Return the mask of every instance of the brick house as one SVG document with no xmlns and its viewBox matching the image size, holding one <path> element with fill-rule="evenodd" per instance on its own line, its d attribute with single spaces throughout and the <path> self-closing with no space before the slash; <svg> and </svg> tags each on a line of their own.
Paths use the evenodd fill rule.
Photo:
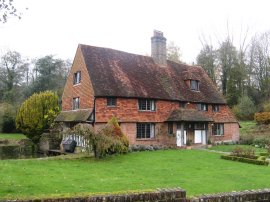
<svg viewBox="0 0 270 202">
<path fill-rule="evenodd" d="M 81 122 L 91 123 L 96 130 L 105 125 L 113 116 L 117 117 L 122 129 L 127 136 L 131 144 L 168 145 L 173 146 L 185 146 L 187 143 L 204 145 L 209 141 L 239 141 L 239 124 L 216 87 L 201 67 L 182 64 L 166 60 L 166 40 L 162 32 L 154 31 L 154 35 L 151 39 L 152 57 L 132 54 L 116 50 L 85 45 L 79 45 L 65 86 L 62 98 L 62 111 L 56 119 L 57 122 L 64 122 L 67 126 L 71 127 L 75 124 Z"/>
</svg>

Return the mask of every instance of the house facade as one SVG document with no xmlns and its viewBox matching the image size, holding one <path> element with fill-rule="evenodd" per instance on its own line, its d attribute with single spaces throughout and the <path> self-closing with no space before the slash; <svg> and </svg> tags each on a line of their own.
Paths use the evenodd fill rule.
<svg viewBox="0 0 270 202">
<path fill-rule="evenodd" d="M 62 111 L 56 119 L 57 122 L 64 122 L 69 128 L 77 123 L 84 122 L 92 124 L 95 130 L 101 128 L 115 115 L 123 131 L 128 137 L 130 144 L 162 145 L 183 147 L 189 144 L 205 145 L 209 142 L 224 141 L 239 141 L 239 124 L 214 84 L 201 67 L 182 64 L 166 60 L 166 40 L 162 32 L 154 31 L 154 35 L 151 39 L 152 51 L 152 57 L 133 54 L 106 48 L 83 45 L 79 45 L 65 86 L 62 98 Z"/>
</svg>

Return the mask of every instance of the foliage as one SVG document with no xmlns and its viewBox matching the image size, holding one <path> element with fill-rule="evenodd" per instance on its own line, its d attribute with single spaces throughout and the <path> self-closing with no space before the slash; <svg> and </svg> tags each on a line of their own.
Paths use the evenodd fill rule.
<svg viewBox="0 0 270 202">
<path fill-rule="evenodd" d="M 175 42 L 170 41 L 167 46 L 167 59 L 178 63 L 181 62 L 181 54 L 180 47 L 178 47 L 178 46 L 173 43 Z"/>
<path fill-rule="evenodd" d="M 236 156 L 226 155 L 222 155 L 221 158 L 227 160 L 237 161 L 247 163 L 258 165 L 262 165 L 267 166 L 269 165 L 269 162 L 267 161 L 254 159 L 242 157 Z"/>
<path fill-rule="evenodd" d="M 215 50 L 214 49 L 212 45 L 205 44 L 197 57 L 197 64 L 203 67 L 206 72 L 210 78 L 211 78 L 214 83 L 216 83 L 216 63 L 217 51 Z"/>
<path fill-rule="evenodd" d="M 107 123 L 105 127 L 101 128 L 98 132 L 94 132 L 92 126 L 88 124 L 79 124 L 74 127 L 74 132 L 79 135 L 83 136 L 88 140 L 88 144 L 90 145 L 94 152 L 95 157 L 97 158 L 101 158 L 107 155 L 113 154 L 117 154 L 126 153 L 128 152 L 129 143 L 127 138 L 123 133 L 115 117 L 111 117 L 113 118 Z"/>
<path fill-rule="evenodd" d="M 253 120 L 254 114 L 256 112 L 256 108 L 252 100 L 247 96 L 244 96 L 240 98 L 240 100 L 237 105 L 233 107 L 233 111 L 237 117 L 238 118 L 241 120 Z"/>
<path fill-rule="evenodd" d="M 21 106 L 17 115 L 16 120 L 16 127 L 25 135 L 29 138 L 35 143 L 38 143 L 40 137 L 44 130 L 49 128 L 52 123 L 59 112 L 58 100 L 58 96 L 54 93 L 50 91 L 46 91 L 37 94 L 35 93 L 24 102 Z"/>
<path fill-rule="evenodd" d="M 34 198 L 50 198 L 54 196 L 64 198 L 68 196 L 76 196 L 84 194 L 88 196 L 99 193 L 113 193 L 150 190 L 162 187 L 180 187 L 186 190 L 189 196 L 212 193 L 257 189 L 269 187 L 269 183 L 270 173 L 270 168 L 265 166 L 258 166 L 230 161 L 225 161 L 220 158 L 220 154 L 199 150 L 161 150 L 153 152 L 135 152 L 97 160 L 97 159 L 86 157 L 76 159 L 69 156 L 76 157 L 76 155 L 67 155 L 61 156 L 61 159 L 55 157 L 43 159 L 1 161 L 0 168 L 1 189 L 0 196 L 0 200 L 11 199 L 15 200 Z M 201 182 L 207 182 L 202 186 Z M 220 181 L 224 185 L 220 187 Z"/>
<path fill-rule="evenodd" d="M 262 124 L 270 124 L 270 112 L 262 112 L 260 113 L 255 113 L 254 118 L 257 123 Z"/>
<path fill-rule="evenodd" d="M 264 148 L 260 148 L 249 145 L 235 145 L 231 144 L 233 145 L 219 145 L 213 146 L 210 148 L 207 149 L 211 150 L 225 152 L 232 152 L 237 147 L 242 149 L 243 150 L 250 148 L 252 148 L 255 152 L 256 156 L 257 155 L 262 152 L 266 152 L 266 149 Z"/>
<path fill-rule="evenodd" d="M 15 123 L 16 113 L 16 109 L 11 105 L 7 103 L 3 103 L 1 104 L 0 105 L 0 132 L 10 133 L 15 131 L 16 130 Z"/>
<path fill-rule="evenodd" d="M 263 106 L 263 111 L 266 112 L 270 112 L 270 101 L 268 101 L 264 103 Z"/>
<path fill-rule="evenodd" d="M 254 159 L 258 157 L 255 156 L 255 150 L 251 147 L 244 148 L 242 147 L 237 147 L 239 146 L 236 147 L 232 150 L 231 155 L 241 157 L 250 158 Z"/>
<path fill-rule="evenodd" d="M 0 22 L 5 23 L 6 23 L 9 16 L 19 17 L 17 18 L 21 19 L 21 15 L 19 12 L 19 15 L 16 8 L 15 8 L 13 0 L 0 0 Z"/>
</svg>

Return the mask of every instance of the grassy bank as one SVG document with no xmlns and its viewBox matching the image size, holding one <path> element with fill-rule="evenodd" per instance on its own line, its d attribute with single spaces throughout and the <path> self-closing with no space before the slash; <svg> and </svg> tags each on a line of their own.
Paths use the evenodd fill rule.
<svg viewBox="0 0 270 202">
<path fill-rule="evenodd" d="M 19 133 L 0 133 L 0 140 L 2 139 L 13 140 L 17 140 L 26 139 L 28 138 L 24 135 Z"/>
<path fill-rule="evenodd" d="M 105 192 L 120 192 L 133 190 L 149 190 L 159 188 L 165 188 L 180 187 L 187 190 L 188 195 L 196 195 L 206 193 L 224 192 L 238 190 L 256 189 L 270 187 L 270 183 L 268 179 L 270 178 L 270 167 L 259 166 L 223 160 L 221 159 L 219 154 L 206 151 L 186 150 L 168 150 L 166 151 L 144 152 L 132 153 L 120 156 L 116 156 L 101 160 L 96 160 L 92 158 L 68 159 L 64 160 L 58 159 L 6 160 L 0 162 L 0 199 L 8 199 L 42 197 L 64 196 L 90 194 Z"/>
</svg>

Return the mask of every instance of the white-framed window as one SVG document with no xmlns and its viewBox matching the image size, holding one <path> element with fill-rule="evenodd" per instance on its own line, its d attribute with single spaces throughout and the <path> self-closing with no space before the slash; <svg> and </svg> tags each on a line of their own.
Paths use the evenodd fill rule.
<svg viewBox="0 0 270 202">
<path fill-rule="evenodd" d="M 138 107 L 140 111 L 156 111 L 155 102 L 155 100 L 147 99 L 139 99 L 138 102 Z"/>
<path fill-rule="evenodd" d="M 81 81 L 81 71 L 78 71 L 74 73 L 73 80 L 73 84 L 75 85 L 80 83 Z"/>
<path fill-rule="evenodd" d="M 108 97 L 107 100 L 107 106 L 110 107 L 116 107 L 117 103 L 117 98 L 115 97 Z"/>
<path fill-rule="evenodd" d="M 80 105 L 80 98 L 78 97 L 74 98 L 73 99 L 73 104 L 72 102 L 73 105 L 72 106 L 73 110 L 79 109 Z"/>
<path fill-rule="evenodd" d="M 212 134 L 215 136 L 223 136 L 224 134 L 224 123 L 214 123 L 212 129 Z"/>
<path fill-rule="evenodd" d="M 219 105 L 212 105 L 212 111 L 215 112 L 219 112 Z"/>
<path fill-rule="evenodd" d="M 155 136 L 155 124 L 153 123 L 138 123 L 136 124 L 137 132 L 136 138 L 139 139 L 153 139 Z"/>
<path fill-rule="evenodd" d="M 198 106 L 198 110 L 203 111 L 208 111 L 208 105 L 204 103 L 200 103 L 196 106 Z"/>
<path fill-rule="evenodd" d="M 190 86 L 191 90 L 198 91 L 199 91 L 199 81 L 197 80 L 190 80 Z"/>
</svg>

